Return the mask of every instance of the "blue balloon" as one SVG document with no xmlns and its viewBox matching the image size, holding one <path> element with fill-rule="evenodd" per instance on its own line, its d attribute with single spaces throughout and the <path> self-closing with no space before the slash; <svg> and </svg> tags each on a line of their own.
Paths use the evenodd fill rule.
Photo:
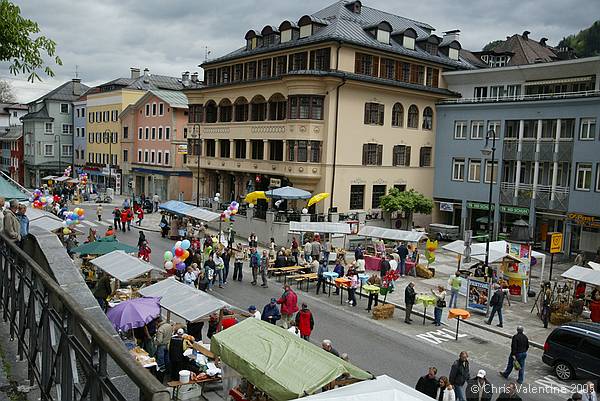
<svg viewBox="0 0 600 401">
<path fill-rule="evenodd" d="M 190 241 L 186 239 L 184 240 L 183 240 L 181 244 L 181 248 L 185 250 L 189 249 L 189 248 L 191 245 Z"/>
</svg>

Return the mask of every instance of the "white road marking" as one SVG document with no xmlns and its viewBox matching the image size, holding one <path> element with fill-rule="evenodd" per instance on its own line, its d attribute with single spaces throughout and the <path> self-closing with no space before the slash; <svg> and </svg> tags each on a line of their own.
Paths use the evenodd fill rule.
<svg viewBox="0 0 600 401">
<path fill-rule="evenodd" d="M 96 224 L 95 223 L 88 220 L 84 220 L 80 222 L 82 223 L 80 224 L 83 224 L 90 227 L 95 227 L 98 225 Z"/>
<path fill-rule="evenodd" d="M 452 340 L 456 339 L 456 332 L 449 329 L 444 328 L 439 330 L 426 332 L 427 333 L 417 334 L 416 337 L 422 340 L 424 340 L 434 344 L 438 344 Z M 468 335 L 459 333 L 458 336 L 460 338 L 469 336 Z"/>
</svg>

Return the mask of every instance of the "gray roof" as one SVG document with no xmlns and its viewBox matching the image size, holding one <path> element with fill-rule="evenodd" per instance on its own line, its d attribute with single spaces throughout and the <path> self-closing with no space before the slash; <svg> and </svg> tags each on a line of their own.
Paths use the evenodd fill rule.
<svg viewBox="0 0 600 401">
<path fill-rule="evenodd" d="M 391 25 L 393 32 L 402 32 L 409 28 L 415 29 L 417 36 L 417 40 L 429 38 L 433 29 L 430 25 L 368 7 L 362 6 L 360 14 L 356 14 L 347 8 L 348 1 L 340 0 L 311 15 L 316 19 L 327 21 L 328 25 L 322 27 L 311 36 L 276 45 L 261 47 L 249 50 L 244 47 L 234 51 L 222 57 L 203 63 L 206 65 L 276 50 L 285 49 L 313 43 L 342 40 L 347 43 L 363 46 L 447 65 L 456 68 L 473 68 L 470 64 L 463 60 L 452 60 L 440 52 L 434 56 L 417 47 L 414 51 L 404 47 L 393 38 L 389 44 L 381 43 L 364 29 L 366 27 L 386 21 Z"/>
<path fill-rule="evenodd" d="M 45 103 L 40 110 L 33 112 L 27 114 L 22 117 L 21 118 L 22 121 L 27 120 L 48 120 L 52 121 L 54 119 L 53 118 L 49 116 Z"/>
<path fill-rule="evenodd" d="M 188 109 L 188 100 L 186 95 L 182 91 L 168 90 L 163 90 L 157 89 L 159 90 L 150 90 L 150 92 L 167 103 L 174 108 L 183 108 Z"/>
<path fill-rule="evenodd" d="M 112 85 L 124 87 L 129 89 L 146 90 L 158 90 L 156 89 L 172 90 L 176 91 L 184 88 L 181 82 L 181 78 L 162 75 L 152 74 L 145 75 L 141 74 L 139 78 L 118 78 L 100 85 L 102 87 Z"/>
<path fill-rule="evenodd" d="M 36 103 L 45 100 L 50 100 L 65 101 L 72 102 L 77 101 L 81 95 L 90 88 L 84 84 L 80 84 L 80 93 L 75 95 L 73 92 L 73 81 L 69 81 L 65 83 L 32 102 L 32 103 Z"/>
<path fill-rule="evenodd" d="M 15 126 L 11 127 L 6 127 L 4 133 L 5 134 L 0 135 L 0 141 L 13 141 L 21 137 L 22 135 L 22 126 Z"/>
</svg>

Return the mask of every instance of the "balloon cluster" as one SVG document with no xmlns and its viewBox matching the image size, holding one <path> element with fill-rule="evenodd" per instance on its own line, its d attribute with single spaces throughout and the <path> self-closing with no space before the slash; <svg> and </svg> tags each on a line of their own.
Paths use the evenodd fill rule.
<svg viewBox="0 0 600 401">
<path fill-rule="evenodd" d="M 88 178 L 88 174 L 86 173 L 80 173 L 79 176 L 80 185 L 83 189 L 84 188 L 87 186 Z"/>
<path fill-rule="evenodd" d="M 220 218 L 221 216 L 221 221 L 227 222 L 234 221 L 233 216 L 235 216 L 238 212 L 239 207 L 239 203 L 235 201 L 232 201 L 226 210 L 221 213 Z"/>
<path fill-rule="evenodd" d="M 68 177 L 70 177 L 72 172 L 72 166 L 68 166 L 64 171 L 63 176 Z"/>
<path fill-rule="evenodd" d="M 191 245 L 190 241 L 186 239 L 186 240 L 176 242 L 171 251 L 166 251 L 164 254 L 164 267 L 166 270 L 170 270 L 174 267 L 178 270 L 183 270 L 186 268 L 185 261 L 190 255 L 189 249 Z"/>
<path fill-rule="evenodd" d="M 39 189 L 35 189 L 33 192 L 33 196 L 31 198 L 30 196 L 30 201 L 33 207 L 37 209 L 41 209 L 47 206 L 48 205 L 50 205 L 56 200 L 52 197 L 48 196 L 48 197 L 44 196 L 43 192 Z"/>
<path fill-rule="evenodd" d="M 434 262 L 436 258 L 435 255 L 435 251 L 437 250 L 438 246 L 438 240 L 432 241 L 428 238 L 426 245 L 426 250 L 425 255 L 428 262 L 428 264 L 430 264 Z"/>
<path fill-rule="evenodd" d="M 80 223 L 85 217 L 85 213 L 84 209 L 80 208 L 76 208 L 72 211 L 66 212 L 64 216 L 65 216 L 65 222 L 67 226 L 76 225 Z"/>
</svg>

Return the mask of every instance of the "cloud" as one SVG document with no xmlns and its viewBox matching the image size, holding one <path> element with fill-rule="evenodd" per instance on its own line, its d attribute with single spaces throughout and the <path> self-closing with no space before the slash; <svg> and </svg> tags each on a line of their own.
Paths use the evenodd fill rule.
<svg viewBox="0 0 600 401">
<path fill-rule="evenodd" d="M 28 101 L 74 76 L 76 67 L 83 82 L 95 84 L 128 75 L 130 67 L 149 68 L 152 73 L 179 76 L 182 71 L 199 71 L 198 65 L 204 60 L 206 47 L 210 52 L 210 57 L 218 57 L 243 46 L 245 32 L 250 29 L 260 29 L 268 24 L 278 25 L 285 19 L 298 20 L 302 15 L 313 13 L 330 4 L 333 0 L 276 1 L 270 0 L 209 1 L 157 0 L 78 0 L 55 0 L 51 2 L 40 0 L 12 0 L 21 7 L 22 15 L 38 22 L 43 33 L 57 42 L 57 51 L 65 65 L 55 67 L 56 79 L 44 79 L 44 83 L 26 84 L 20 76 L 13 83 L 20 101 Z M 431 24 L 438 34 L 448 29 L 460 29 L 462 47 L 479 51 L 487 42 L 528 30 L 533 38 L 547 37 L 550 44 L 555 44 L 563 37 L 588 27 L 600 13 L 600 3 L 596 0 L 577 0 L 570 4 L 557 0 L 502 0 L 457 1 L 441 0 L 403 2 L 388 0 L 365 0 L 362 4 Z M 0 63 L 0 78 L 4 79 L 9 75 L 6 63 Z"/>
</svg>

